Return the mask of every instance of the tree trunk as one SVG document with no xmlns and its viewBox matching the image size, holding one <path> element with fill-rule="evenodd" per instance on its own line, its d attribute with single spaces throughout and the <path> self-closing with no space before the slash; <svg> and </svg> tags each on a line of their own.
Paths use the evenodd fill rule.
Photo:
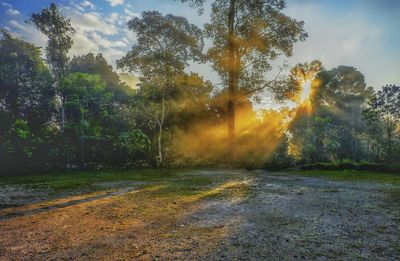
<svg viewBox="0 0 400 261">
<path fill-rule="evenodd" d="M 229 53 L 228 62 L 228 74 L 229 80 L 228 84 L 229 84 L 228 88 L 229 92 L 228 103 L 228 131 L 230 147 L 232 152 L 234 144 L 235 136 L 235 116 L 236 96 L 238 83 L 237 80 L 237 67 L 235 54 L 236 54 L 235 48 L 236 49 L 234 41 L 235 41 L 234 23 L 235 15 L 236 9 L 235 11 L 236 0 L 230 0 L 230 6 L 228 16 L 228 28 L 229 32 L 228 47 L 228 55 Z"/>
<path fill-rule="evenodd" d="M 61 98 L 62 96 L 61 101 L 61 129 L 62 133 L 64 133 L 65 125 L 65 107 L 66 97 L 64 93 L 61 93 Z"/>
<path fill-rule="evenodd" d="M 80 143 L 81 157 L 81 167 L 84 167 L 85 165 L 85 160 L 84 145 L 84 131 L 82 126 L 81 132 L 81 136 L 80 140 L 81 142 L 80 141 L 81 145 Z"/>
<path fill-rule="evenodd" d="M 162 142 L 163 126 L 165 118 L 165 113 L 166 115 L 165 108 L 165 93 L 163 93 L 162 100 L 162 110 L 161 119 L 159 119 L 159 125 L 158 144 L 158 163 L 161 167 L 163 165 L 164 161 L 163 151 Z"/>
<path fill-rule="evenodd" d="M 161 123 L 159 126 L 158 144 L 158 161 L 159 165 L 161 165 L 162 167 L 163 161 L 162 144 L 162 135 L 163 129 Z"/>
<path fill-rule="evenodd" d="M 391 120 L 392 119 L 388 118 L 387 134 L 388 136 L 388 149 L 387 162 L 390 163 L 391 163 L 392 157 L 392 127 Z"/>
</svg>

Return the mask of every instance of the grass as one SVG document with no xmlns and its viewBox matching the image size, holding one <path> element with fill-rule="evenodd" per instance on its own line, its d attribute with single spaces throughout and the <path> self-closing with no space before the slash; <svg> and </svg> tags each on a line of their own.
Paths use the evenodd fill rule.
<svg viewBox="0 0 400 261">
<path fill-rule="evenodd" d="M 40 187 L 52 189 L 56 191 L 81 188 L 86 187 L 90 187 L 96 183 L 101 182 L 133 181 L 157 182 L 176 177 L 179 172 L 172 170 L 153 170 L 147 169 L 145 170 L 112 170 L 90 171 L 57 172 L 39 175 L 29 175 L 7 176 L 0 176 L 0 183 L 7 184 L 15 184 L 28 185 L 32 187 Z"/>
<path fill-rule="evenodd" d="M 158 197 L 183 196 L 187 196 L 204 194 L 204 197 L 214 197 L 225 196 L 227 190 L 231 196 L 243 195 L 247 193 L 248 186 L 241 183 L 237 184 L 229 182 L 238 178 L 234 175 L 226 174 L 219 174 L 214 176 L 206 175 L 196 175 L 195 173 L 190 175 L 185 175 L 189 170 L 148 169 L 142 170 L 108 170 L 86 171 L 60 172 L 32 175 L 4 176 L 0 176 L 0 185 L 10 184 L 15 185 L 23 185 L 35 189 L 48 189 L 52 191 L 56 194 L 62 194 L 63 191 L 80 190 L 84 189 L 93 192 L 104 189 L 104 187 L 98 186 L 99 183 L 106 182 L 143 182 L 143 184 L 137 186 L 141 188 L 150 187 L 156 185 L 161 187 L 157 191 Z M 210 192 L 211 188 L 220 186 L 225 183 L 230 185 L 221 189 Z"/>
<path fill-rule="evenodd" d="M 332 170 L 311 170 L 307 171 L 293 171 L 290 173 L 307 176 L 322 177 L 327 178 L 331 180 L 342 181 L 359 181 L 364 182 L 385 183 L 396 184 L 400 185 L 400 174 L 381 173 L 368 171 L 344 170 L 340 171 Z"/>
</svg>

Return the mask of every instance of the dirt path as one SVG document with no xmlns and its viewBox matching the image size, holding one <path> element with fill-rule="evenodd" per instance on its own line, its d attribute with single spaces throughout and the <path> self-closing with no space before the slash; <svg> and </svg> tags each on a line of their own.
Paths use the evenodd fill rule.
<svg viewBox="0 0 400 261">
<path fill-rule="evenodd" d="M 71 259 L 94 260 L 102 259 L 141 260 L 175 259 L 196 260 L 400 260 L 400 225 L 398 205 L 390 204 L 387 191 L 400 188 L 389 185 L 349 182 L 335 182 L 319 178 L 303 177 L 282 173 L 259 173 L 240 171 L 192 171 L 183 175 L 175 182 L 156 182 L 140 189 L 126 188 L 103 197 L 91 196 L 62 200 L 75 203 L 65 205 L 61 202 L 49 202 L 40 208 L 33 205 L 6 209 L 8 215 L 26 210 L 42 209 L 38 211 L 27 212 L 23 215 L 9 216 L 0 221 L 0 260 L 19 259 L 54 259 L 67 260 Z M 212 181 L 206 185 L 200 183 L 177 189 L 175 184 L 194 178 L 205 177 Z"/>
</svg>

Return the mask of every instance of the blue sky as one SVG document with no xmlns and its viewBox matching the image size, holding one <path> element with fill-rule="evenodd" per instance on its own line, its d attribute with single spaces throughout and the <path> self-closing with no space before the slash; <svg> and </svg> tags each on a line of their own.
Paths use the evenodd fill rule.
<svg viewBox="0 0 400 261">
<path fill-rule="evenodd" d="M 286 59 L 282 59 L 293 65 L 297 63 L 320 59 L 327 70 L 340 65 L 350 65 L 356 67 L 366 76 L 367 84 L 376 88 L 388 84 L 400 84 L 400 0 L 288 0 L 285 12 L 292 17 L 305 21 L 305 26 L 310 36 L 304 43 L 296 44 L 294 56 Z M 209 15 L 208 10 L 200 17 L 197 12 L 178 2 L 171 0 L 59 0 L 54 2 L 60 6 L 63 13 L 70 18 L 76 32 L 74 36 L 74 46 L 69 55 L 79 55 L 91 52 L 102 52 L 108 61 L 112 64 L 126 53 L 135 41 L 135 34 L 127 30 L 126 22 L 146 10 L 157 10 L 163 13 L 171 13 L 187 17 L 192 22 L 200 26 L 208 21 Z M 40 46 L 46 46 L 46 37 L 24 22 L 32 12 L 38 12 L 49 4 L 51 0 L 0 0 L 0 26 Z M 207 79 L 217 81 L 217 76 L 212 71 L 208 65 L 194 65 L 190 68 L 199 72 Z"/>
</svg>

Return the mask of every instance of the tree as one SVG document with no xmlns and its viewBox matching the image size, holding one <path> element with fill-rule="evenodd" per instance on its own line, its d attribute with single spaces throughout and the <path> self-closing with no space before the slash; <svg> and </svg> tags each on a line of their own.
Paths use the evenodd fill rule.
<svg viewBox="0 0 400 261">
<path fill-rule="evenodd" d="M 392 85 L 387 85 L 377 92 L 376 97 L 372 100 L 370 105 L 374 111 L 380 115 L 384 124 L 384 128 L 386 133 L 387 143 L 386 151 L 387 153 L 387 162 L 391 163 L 394 159 L 393 154 L 393 137 L 395 133 L 397 125 L 400 123 L 400 86 Z"/>
<path fill-rule="evenodd" d="M 200 60 L 202 57 L 202 49 L 204 44 L 202 40 L 202 32 L 194 25 L 189 23 L 186 18 L 175 16 L 170 14 L 165 16 L 155 11 L 141 13 L 143 18 L 133 18 L 128 24 L 129 29 L 136 33 L 138 38 L 137 42 L 127 54 L 117 62 L 118 67 L 126 69 L 131 72 L 138 72 L 141 76 L 141 81 L 144 82 L 143 86 L 147 86 L 149 102 L 142 106 L 150 111 L 158 127 L 158 155 L 157 159 L 159 164 L 163 164 L 164 160 L 163 153 L 162 136 L 164 125 L 168 112 L 168 99 L 174 88 L 177 76 L 184 73 L 184 70 L 191 60 Z"/>
<path fill-rule="evenodd" d="M 367 105 L 363 112 L 363 119 L 365 123 L 364 125 L 365 131 L 365 137 L 367 141 L 367 162 L 379 162 L 381 159 L 381 150 L 384 146 L 384 133 L 382 120 L 378 112 L 373 109 L 372 107 Z"/>
<path fill-rule="evenodd" d="M 27 166 L 32 163 L 32 158 L 35 157 L 37 164 L 42 157 L 37 151 L 44 143 L 42 132 L 51 121 L 54 110 L 53 102 L 54 94 L 50 72 L 44 63 L 41 54 L 40 48 L 17 38 L 12 35 L 5 30 L 1 30 L 0 47 L 0 155 L 0 159 L 2 167 L 17 168 Z"/>
<path fill-rule="evenodd" d="M 293 44 L 298 41 L 303 41 L 307 36 L 303 28 L 303 22 L 299 22 L 285 15 L 282 11 L 285 7 L 285 1 L 281 0 L 215 0 L 212 4 L 211 22 L 205 25 L 206 36 L 211 39 L 213 45 L 208 51 L 208 57 L 213 63 L 214 67 L 222 78 L 223 82 L 228 88 L 228 126 L 230 142 L 234 142 L 235 132 L 235 104 L 240 96 L 248 97 L 263 89 L 268 88 L 274 89 L 277 78 L 270 80 L 265 77 L 267 71 L 273 69 L 270 62 L 280 55 L 292 56 Z M 206 0 L 180 0 L 184 2 L 188 2 L 193 6 L 200 7 Z"/>
<path fill-rule="evenodd" d="M 126 102 L 129 98 L 128 96 L 133 94 L 134 90 L 122 83 L 118 74 L 114 71 L 112 66 L 107 62 L 101 53 L 94 55 L 93 53 L 89 53 L 81 56 L 74 56 L 69 63 L 69 72 L 73 73 L 78 72 L 92 74 L 98 74 L 106 84 L 106 89 L 113 92 L 115 98 L 121 102 Z"/>
<path fill-rule="evenodd" d="M 30 19 L 27 22 L 35 25 L 39 31 L 48 37 L 48 44 L 46 48 L 46 53 L 47 61 L 52 71 L 56 81 L 56 87 L 58 87 L 60 81 L 66 74 L 67 65 L 69 60 L 67 55 L 72 46 L 73 42 L 71 36 L 74 32 L 74 30 L 69 19 L 66 19 L 61 13 L 55 3 L 51 3 L 49 8 L 45 8 L 39 13 L 32 14 Z M 59 89 L 61 100 L 61 129 L 64 130 L 65 124 L 65 106 L 66 98 L 64 93 Z"/>
<path fill-rule="evenodd" d="M 290 129 L 293 136 L 293 141 L 297 144 L 300 151 L 302 147 L 307 149 L 302 151 L 314 156 L 312 157 L 303 154 L 303 159 L 308 159 L 308 161 L 332 161 L 350 159 L 354 161 L 358 161 L 364 157 L 368 152 L 363 149 L 367 125 L 363 116 L 364 106 L 373 93 L 372 89 L 366 86 L 364 75 L 355 68 L 348 66 L 340 66 L 330 70 L 323 70 L 316 74 L 314 82 L 310 86 L 310 92 L 311 96 L 308 102 L 309 109 L 304 113 L 300 107 Z M 309 71 L 314 71 L 313 66 L 321 67 L 317 61 L 310 64 L 300 65 L 296 66 L 292 72 L 295 76 L 300 68 L 300 75 Z M 295 100 L 299 100 L 298 93 L 302 92 L 293 87 L 288 87 L 289 93 L 284 95 L 291 97 Z M 291 85 L 298 86 L 302 85 L 290 79 Z M 293 89 L 295 94 L 290 93 Z M 310 78 L 306 75 L 305 79 Z"/>
<path fill-rule="evenodd" d="M 332 120 L 331 124 L 338 127 L 341 135 L 338 134 L 340 146 L 340 154 L 338 158 L 344 159 L 345 158 L 356 161 L 361 158 L 361 148 L 360 141 L 365 129 L 363 118 L 363 106 L 367 100 L 371 97 L 373 91 L 371 87 L 367 87 L 364 75 L 354 67 L 348 66 L 339 66 L 331 70 L 322 71 L 317 77 L 320 82 L 320 85 L 316 94 L 314 106 L 317 113 L 320 117 L 328 117 Z"/>
<path fill-rule="evenodd" d="M 141 159 L 145 159 L 145 155 L 149 148 L 150 141 L 146 134 L 145 134 L 140 130 L 135 129 L 130 131 L 121 133 L 118 138 L 117 143 L 117 150 L 120 161 L 124 163 L 132 163 L 130 162 L 136 163 L 135 160 Z"/>
<path fill-rule="evenodd" d="M 67 146 L 70 153 L 68 153 L 68 161 L 71 163 L 80 159 L 80 163 L 83 165 L 89 157 L 84 153 L 87 151 L 85 142 L 91 142 L 93 145 L 90 152 L 91 155 L 96 153 L 99 149 L 95 142 L 105 137 L 105 130 L 111 114 L 111 109 L 112 93 L 105 89 L 105 82 L 101 79 L 99 75 L 95 75 L 80 73 L 73 73 L 63 78 L 60 83 L 60 87 L 68 99 L 65 105 L 66 109 L 66 115 L 70 119 L 66 127 L 67 134 L 69 134 L 66 138 L 69 143 Z M 79 155 L 75 150 L 79 150 Z"/>
</svg>

